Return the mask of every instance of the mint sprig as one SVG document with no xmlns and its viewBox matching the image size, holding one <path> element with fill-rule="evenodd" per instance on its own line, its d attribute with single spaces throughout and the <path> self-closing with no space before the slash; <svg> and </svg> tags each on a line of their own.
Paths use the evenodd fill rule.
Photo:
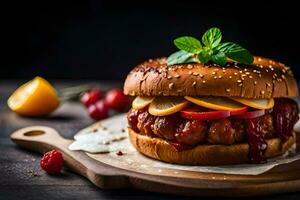
<svg viewBox="0 0 300 200">
<path fill-rule="evenodd" d="M 197 39 L 193 37 L 187 36 L 180 37 L 175 39 L 174 42 L 175 46 L 180 50 L 174 53 L 169 56 L 167 61 L 169 66 L 170 65 L 188 63 L 202 63 L 204 64 L 210 61 L 223 66 L 227 63 L 227 58 L 229 58 L 240 63 L 245 64 L 251 64 L 253 61 L 253 56 L 248 50 L 237 44 L 232 42 L 221 43 L 222 38 L 222 34 L 219 28 L 211 28 L 205 32 L 202 38 L 201 42 Z"/>
</svg>

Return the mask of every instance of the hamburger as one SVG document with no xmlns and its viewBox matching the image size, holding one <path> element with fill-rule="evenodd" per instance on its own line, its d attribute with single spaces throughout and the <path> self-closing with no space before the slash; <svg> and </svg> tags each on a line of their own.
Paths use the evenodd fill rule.
<svg viewBox="0 0 300 200">
<path fill-rule="evenodd" d="M 247 64 L 233 60 L 228 56 L 224 64 L 209 60 L 205 62 L 186 61 L 181 63 L 170 64 L 168 58 L 151 59 L 137 66 L 128 74 L 124 86 L 124 93 L 131 96 L 135 97 L 130 110 L 127 115 L 129 125 L 128 129 L 130 141 L 139 152 L 147 156 L 164 162 L 188 165 L 222 165 L 248 163 L 264 163 L 268 159 L 285 153 L 296 143 L 296 137 L 292 127 L 298 120 L 298 104 L 291 98 L 298 95 L 297 85 L 290 68 L 279 62 L 264 57 L 254 57 Z M 193 53 L 191 58 L 196 58 L 197 54 Z"/>
</svg>

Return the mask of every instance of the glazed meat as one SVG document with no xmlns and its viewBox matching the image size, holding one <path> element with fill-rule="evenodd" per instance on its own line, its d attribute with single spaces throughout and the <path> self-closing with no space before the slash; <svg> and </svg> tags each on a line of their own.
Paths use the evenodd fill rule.
<svg viewBox="0 0 300 200">
<path fill-rule="evenodd" d="M 135 132 L 139 132 L 140 131 L 138 127 L 137 128 L 138 120 L 138 116 L 140 112 L 140 110 L 130 109 L 127 115 L 127 119 L 130 126 Z"/>
<path fill-rule="evenodd" d="M 271 115 L 272 114 L 265 114 L 265 115 L 259 118 L 260 132 L 261 135 L 265 138 L 270 138 L 274 137 L 274 132 L 275 134 L 273 123 L 273 119 Z"/>
<path fill-rule="evenodd" d="M 229 145 L 234 143 L 235 141 L 235 131 L 232 127 L 231 122 L 229 119 L 225 118 L 226 119 L 215 120 L 211 122 L 210 127 L 208 131 L 207 141 L 212 144 L 222 144 Z"/>
<path fill-rule="evenodd" d="M 152 130 L 152 127 L 155 121 L 155 116 L 154 116 L 150 114 L 146 111 L 139 114 L 138 119 L 138 121 L 137 128 L 141 131 L 139 132 L 147 135 L 152 135 L 154 134 Z"/>
<path fill-rule="evenodd" d="M 245 124 L 243 119 L 232 119 L 231 121 L 232 127 L 235 131 L 234 138 L 235 136 L 235 142 L 238 143 L 245 142 L 247 140 L 247 136 L 245 132 Z"/>
<path fill-rule="evenodd" d="M 157 117 L 156 117 L 152 130 L 153 130 L 154 134 L 162 138 L 169 140 L 174 140 L 175 136 L 174 136 L 176 128 L 176 116 L 172 115 L 171 116 Z"/>
<path fill-rule="evenodd" d="M 195 145 L 201 143 L 205 140 L 207 130 L 207 126 L 205 122 L 204 121 L 196 120 L 185 120 L 181 122 L 176 131 L 175 137 L 177 142 L 188 145 Z"/>
</svg>

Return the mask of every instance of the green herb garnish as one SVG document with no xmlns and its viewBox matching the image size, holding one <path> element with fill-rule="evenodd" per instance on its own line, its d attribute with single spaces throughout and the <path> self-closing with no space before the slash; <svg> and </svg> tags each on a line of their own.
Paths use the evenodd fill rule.
<svg viewBox="0 0 300 200">
<path fill-rule="evenodd" d="M 253 56 L 248 50 L 237 44 L 230 42 L 221 43 L 222 38 L 222 34 L 219 28 L 211 28 L 207 31 L 206 31 L 202 37 L 202 43 L 197 39 L 193 37 L 187 36 L 180 37 L 175 39 L 174 42 L 175 46 L 180 50 L 174 53 L 169 56 L 167 61 L 169 66 L 170 65 L 188 63 L 202 63 L 204 64 L 210 61 L 223 66 L 227 63 L 227 58 L 229 58 L 240 63 L 245 64 L 251 64 L 253 61 Z"/>
</svg>

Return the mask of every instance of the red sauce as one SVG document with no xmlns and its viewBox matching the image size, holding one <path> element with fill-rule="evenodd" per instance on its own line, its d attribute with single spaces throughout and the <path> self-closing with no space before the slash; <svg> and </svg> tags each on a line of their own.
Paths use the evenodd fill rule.
<svg viewBox="0 0 300 200">
<path fill-rule="evenodd" d="M 273 124 L 277 134 L 283 143 L 284 142 L 291 136 L 292 136 L 294 124 L 298 121 L 299 117 L 298 116 L 299 111 L 297 103 L 293 100 L 288 98 L 279 98 L 275 100 L 275 105 L 274 105 L 272 114 L 273 116 L 274 122 Z"/>
<path fill-rule="evenodd" d="M 299 119 L 298 114 L 299 112 L 297 103 L 293 100 L 288 98 L 275 98 L 275 104 L 271 112 L 273 119 L 273 125 L 278 137 L 280 138 L 282 143 L 288 140 L 289 137 L 292 136 L 293 131 L 293 127 L 298 120 Z M 261 128 L 259 118 L 249 119 L 245 120 L 246 130 L 248 138 L 248 142 L 250 150 L 249 151 L 249 161 L 253 163 L 262 163 L 266 162 L 265 153 L 267 148 L 267 144 L 265 140 L 259 132 L 261 132 Z"/>
<path fill-rule="evenodd" d="M 259 124 L 259 118 L 255 118 L 251 119 L 245 120 L 245 123 L 248 140 L 249 148 L 249 161 L 252 163 L 264 163 L 266 162 L 265 153 L 267 149 L 268 146 L 265 140 L 262 136 L 263 135 L 259 134 L 261 128 Z"/>
</svg>

